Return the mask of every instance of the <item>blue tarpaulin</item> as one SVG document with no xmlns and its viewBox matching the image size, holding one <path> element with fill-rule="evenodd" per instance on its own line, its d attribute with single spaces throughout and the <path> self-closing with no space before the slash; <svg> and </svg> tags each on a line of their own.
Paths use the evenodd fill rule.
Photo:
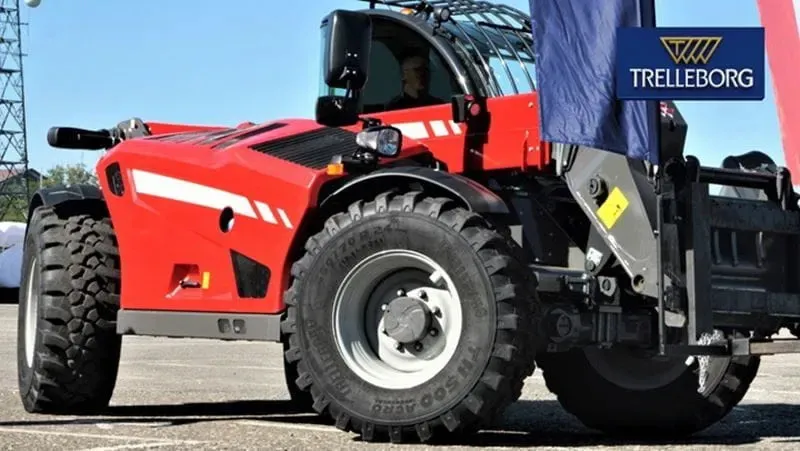
<svg viewBox="0 0 800 451">
<path fill-rule="evenodd" d="M 618 153 L 658 164 L 657 136 L 658 116 L 658 101 L 620 101 L 615 98 L 616 35 L 618 27 L 655 27 L 655 0 L 530 0 L 531 14 L 536 58 L 536 70 L 539 95 L 542 139 L 549 142 L 583 145 Z"/>
</svg>

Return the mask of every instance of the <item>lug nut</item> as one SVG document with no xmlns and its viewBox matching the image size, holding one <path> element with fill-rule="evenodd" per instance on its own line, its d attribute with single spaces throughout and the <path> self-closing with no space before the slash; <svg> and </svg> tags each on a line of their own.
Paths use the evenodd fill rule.
<svg viewBox="0 0 800 451">
<path fill-rule="evenodd" d="M 432 311 L 434 315 L 438 316 L 439 318 L 441 315 L 441 309 L 439 307 L 435 307 Z"/>
<path fill-rule="evenodd" d="M 384 311 L 388 310 L 388 304 L 385 304 L 381 305 L 381 310 Z"/>
<path fill-rule="evenodd" d="M 419 294 L 419 298 L 423 300 L 427 300 L 428 296 L 426 292 L 424 291 L 420 291 Z"/>
<path fill-rule="evenodd" d="M 406 291 L 402 289 L 399 289 L 396 294 L 397 294 L 398 297 L 402 297 L 406 295 Z"/>
<path fill-rule="evenodd" d="M 430 329 L 429 334 L 429 335 L 434 336 L 434 337 L 438 335 L 439 331 L 436 329 Z"/>
<path fill-rule="evenodd" d="M 395 349 L 399 351 L 403 351 L 403 344 L 399 342 L 398 341 L 395 345 Z"/>
<path fill-rule="evenodd" d="M 414 345 L 414 347 L 415 351 L 419 352 L 422 351 L 423 347 L 423 346 L 420 342 L 416 342 Z"/>
</svg>

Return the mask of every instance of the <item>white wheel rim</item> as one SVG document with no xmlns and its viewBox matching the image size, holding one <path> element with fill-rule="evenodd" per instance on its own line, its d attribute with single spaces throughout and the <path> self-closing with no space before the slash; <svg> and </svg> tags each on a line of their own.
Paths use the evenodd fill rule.
<svg viewBox="0 0 800 451">
<path fill-rule="evenodd" d="M 385 389 L 407 389 L 424 384 L 438 374 L 453 357 L 460 341 L 463 320 L 461 302 L 452 280 L 440 265 L 425 255 L 407 250 L 388 250 L 374 254 L 358 263 L 342 280 L 335 296 L 333 310 L 333 331 L 338 350 L 350 369 L 366 382 Z M 417 349 L 410 343 L 398 351 L 397 341 L 384 333 L 384 317 L 381 306 L 390 304 L 400 290 L 405 291 L 405 297 L 425 299 L 424 304 L 430 312 L 430 332 L 417 343 L 423 347 Z"/>
<path fill-rule="evenodd" d="M 24 315 L 25 315 L 24 324 L 25 329 L 24 334 L 24 346 L 27 365 L 31 367 L 33 366 L 36 336 L 38 328 L 38 317 L 39 295 L 36 291 L 35 283 L 38 279 L 35 271 L 36 267 L 36 259 L 34 258 L 29 267 L 29 273 L 27 284 L 25 288 L 25 301 L 26 305 Z"/>
</svg>

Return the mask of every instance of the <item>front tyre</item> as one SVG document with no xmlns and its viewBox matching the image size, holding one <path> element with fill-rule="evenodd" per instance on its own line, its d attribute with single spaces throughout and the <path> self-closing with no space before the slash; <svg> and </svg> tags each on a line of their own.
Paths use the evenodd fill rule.
<svg viewBox="0 0 800 451">
<path fill-rule="evenodd" d="M 417 191 L 401 195 L 381 194 L 373 202 L 352 204 L 346 213 L 336 214 L 326 221 L 324 230 L 308 239 L 306 255 L 291 268 L 294 280 L 286 295 L 288 310 L 282 331 L 290 336 L 286 360 L 297 363 L 299 388 L 311 392 L 315 411 L 329 415 L 339 429 L 358 432 L 367 442 L 388 438 L 394 442 L 431 439 L 438 430 L 471 432 L 490 422 L 519 396 L 524 379 L 530 374 L 538 341 L 531 325 L 538 323 L 538 307 L 532 278 L 519 261 L 515 260 L 509 243 L 480 216 L 460 208 L 448 199 L 423 198 Z"/>
<path fill-rule="evenodd" d="M 19 391 L 26 412 L 79 414 L 100 412 L 107 407 L 115 387 L 121 348 L 121 338 L 116 332 L 116 317 L 119 306 L 120 278 L 117 242 L 107 213 L 95 203 L 78 203 L 56 207 L 38 207 L 32 213 L 26 235 L 20 292 L 17 351 Z"/>
<path fill-rule="evenodd" d="M 290 362 L 287 358 L 287 352 L 289 349 L 289 342 L 288 337 L 282 337 L 283 355 L 283 367 L 285 380 L 290 397 L 290 401 L 295 409 L 300 412 L 313 412 L 312 406 L 313 400 L 310 393 L 299 389 L 297 385 L 297 380 L 299 376 L 297 365 L 298 362 L 294 361 Z"/>
</svg>

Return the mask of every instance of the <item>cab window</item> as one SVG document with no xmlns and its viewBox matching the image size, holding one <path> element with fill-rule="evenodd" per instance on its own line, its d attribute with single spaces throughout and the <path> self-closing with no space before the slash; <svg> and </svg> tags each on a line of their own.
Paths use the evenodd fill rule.
<svg viewBox="0 0 800 451">
<path fill-rule="evenodd" d="M 408 28 L 385 20 L 374 20 L 374 36 L 370 59 L 368 80 L 362 92 L 361 107 L 363 113 L 373 113 L 449 103 L 453 95 L 462 92 L 455 78 L 438 53 L 429 45 L 427 41 Z"/>
</svg>

